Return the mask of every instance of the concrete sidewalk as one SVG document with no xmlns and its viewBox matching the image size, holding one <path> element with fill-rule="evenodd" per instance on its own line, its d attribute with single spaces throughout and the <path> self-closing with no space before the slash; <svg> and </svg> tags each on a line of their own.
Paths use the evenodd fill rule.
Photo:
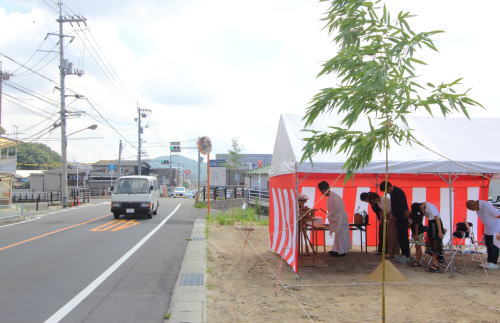
<svg viewBox="0 0 500 323">
<path fill-rule="evenodd" d="M 169 309 L 165 317 L 165 323 L 196 323 L 207 322 L 206 295 L 206 279 L 207 257 L 207 246 L 205 229 L 206 225 L 206 219 L 197 219 L 194 224 L 190 239 L 187 246 L 186 251 L 172 296 Z"/>
</svg>

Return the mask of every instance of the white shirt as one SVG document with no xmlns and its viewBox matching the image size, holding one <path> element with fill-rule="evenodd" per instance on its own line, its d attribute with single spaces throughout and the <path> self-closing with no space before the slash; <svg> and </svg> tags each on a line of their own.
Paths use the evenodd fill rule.
<svg viewBox="0 0 500 323">
<path fill-rule="evenodd" d="M 439 211 L 436 206 L 428 202 L 426 202 L 424 212 L 424 216 L 428 217 L 429 220 L 435 220 L 435 217 L 439 217 Z"/>
<path fill-rule="evenodd" d="M 497 232 L 500 232 L 500 219 L 496 218 L 496 216 L 500 215 L 500 211 L 493 206 L 491 202 L 487 201 L 479 200 L 479 210 L 475 211 L 483 223 L 484 225 L 484 234 L 489 235 L 493 235 Z"/>
<path fill-rule="evenodd" d="M 391 212 L 391 205 L 390 196 L 391 195 L 387 194 L 387 203 L 385 200 L 385 195 L 386 194 L 382 195 L 380 200 L 378 204 L 379 204 L 379 206 L 384 212 L 384 209 L 387 214 Z M 385 209 L 387 205 L 387 209 L 385 210 Z"/>
</svg>

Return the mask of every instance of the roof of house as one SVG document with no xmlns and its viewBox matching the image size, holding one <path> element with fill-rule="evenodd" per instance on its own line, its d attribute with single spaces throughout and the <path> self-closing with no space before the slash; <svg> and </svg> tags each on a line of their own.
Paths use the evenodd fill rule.
<svg viewBox="0 0 500 323">
<path fill-rule="evenodd" d="M 92 165 L 101 166 L 114 165 L 118 165 L 118 160 L 101 160 L 97 162 Z M 120 164 L 123 166 L 136 166 L 137 164 L 137 160 L 121 160 Z M 141 161 L 142 166 L 150 167 L 150 163 L 147 161 Z"/>
<path fill-rule="evenodd" d="M 246 172 L 247 175 L 269 175 L 270 167 L 271 167 L 271 163 L 267 163 L 269 164 L 265 164 L 261 167 L 254 168 Z"/>
</svg>

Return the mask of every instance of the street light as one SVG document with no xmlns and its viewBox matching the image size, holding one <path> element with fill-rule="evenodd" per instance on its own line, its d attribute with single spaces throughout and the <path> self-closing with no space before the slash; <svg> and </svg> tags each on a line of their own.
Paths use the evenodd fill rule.
<svg viewBox="0 0 500 323">
<path fill-rule="evenodd" d="M 67 208 L 68 197 L 67 168 L 67 159 L 63 157 L 62 174 L 62 204 L 63 208 Z M 68 137 L 79 132 L 89 129 L 90 130 L 94 130 L 98 127 L 96 126 L 98 125 L 94 124 L 90 126 L 79 130 L 69 134 L 64 138 L 63 137 L 64 142 L 64 146 L 67 146 Z M 78 170 L 77 173 L 78 175 Z"/>
<path fill-rule="evenodd" d="M 86 128 L 84 128 L 74 132 L 67 135 L 66 138 L 74 134 L 88 129 L 93 130 L 95 130 L 98 126 L 95 124 L 92 125 Z"/>
</svg>

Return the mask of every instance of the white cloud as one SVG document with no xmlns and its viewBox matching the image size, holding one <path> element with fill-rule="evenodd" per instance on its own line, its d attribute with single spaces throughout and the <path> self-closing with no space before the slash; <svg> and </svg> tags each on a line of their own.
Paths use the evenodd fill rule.
<svg viewBox="0 0 500 323">
<path fill-rule="evenodd" d="M 183 140 L 187 146 L 192 146 L 196 137 L 206 135 L 212 137 L 215 153 L 225 153 L 235 136 L 249 153 L 271 153 L 280 113 L 303 113 L 308 102 L 319 88 L 330 85 L 333 79 L 327 77 L 316 79 L 321 63 L 334 55 L 334 49 L 320 19 L 328 6 L 323 2 L 295 0 L 274 0 L 236 1 L 232 0 L 122 1 L 68 1 L 67 5 L 76 12 L 84 14 L 96 39 L 124 82 L 144 107 L 152 108 L 151 125 L 145 132 L 146 147 L 150 157 L 167 154 L 168 141 Z M 417 30 L 444 29 L 448 32 L 436 38 L 440 54 L 425 52 L 423 59 L 430 64 L 421 74 L 431 80 L 450 80 L 465 76 L 464 87 L 473 87 L 472 96 L 488 107 L 488 114 L 500 114 L 500 101 L 496 93 L 496 73 L 500 70 L 496 55 L 498 47 L 495 42 L 497 29 L 496 16 L 500 5 L 493 0 L 472 4 L 466 0 L 416 1 L 389 0 L 388 5 L 395 9 L 404 9 L 418 14 L 413 23 Z M 24 62 L 48 32 L 56 30 L 56 14 L 38 1 L 20 1 L 25 9 L 0 1 L 0 30 L 12 31 L 0 39 L 0 51 Z M 68 86 L 91 99 L 101 112 L 134 144 L 137 140 L 133 119 L 136 114 L 135 100 L 128 95 L 119 94 L 85 51 L 85 74 L 82 78 L 68 77 Z M 118 138 L 113 131 L 100 124 L 96 131 L 80 134 L 105 138 L 97 140 L 71 142 L 68 150 L 70 160 L 92 161 L 117 157 Z M 14 110 L 7 105 L 5 118 L 8 131 L 15 124 L 26 127 L 42 119 Z M 57 92 L 52 92 L 52 85 L 34 76 L 12 78 L 19 83 L 57 99 Z M 78 41 L 68 46 L 68 58 L 78 63 L 82 52 L 82 43 Z M 96 122 L 85 116 L 68 122 L 71 132 Z M 57 81 L 57 60 L 41 71 Z M 74 104 L 74 109 L 83 109 L 95 114 L 82 100 Z M 134 150 L 128 145 L 126 156 L 135 155 Z M 5 66 L 12 71 L 16 66 L 4 61 Z M 196 151 L 190 150 L 186 155 L 194 157 Z M 55 141 L 52 146 L 59 151 L 59 146 Z"/>
</svg>

